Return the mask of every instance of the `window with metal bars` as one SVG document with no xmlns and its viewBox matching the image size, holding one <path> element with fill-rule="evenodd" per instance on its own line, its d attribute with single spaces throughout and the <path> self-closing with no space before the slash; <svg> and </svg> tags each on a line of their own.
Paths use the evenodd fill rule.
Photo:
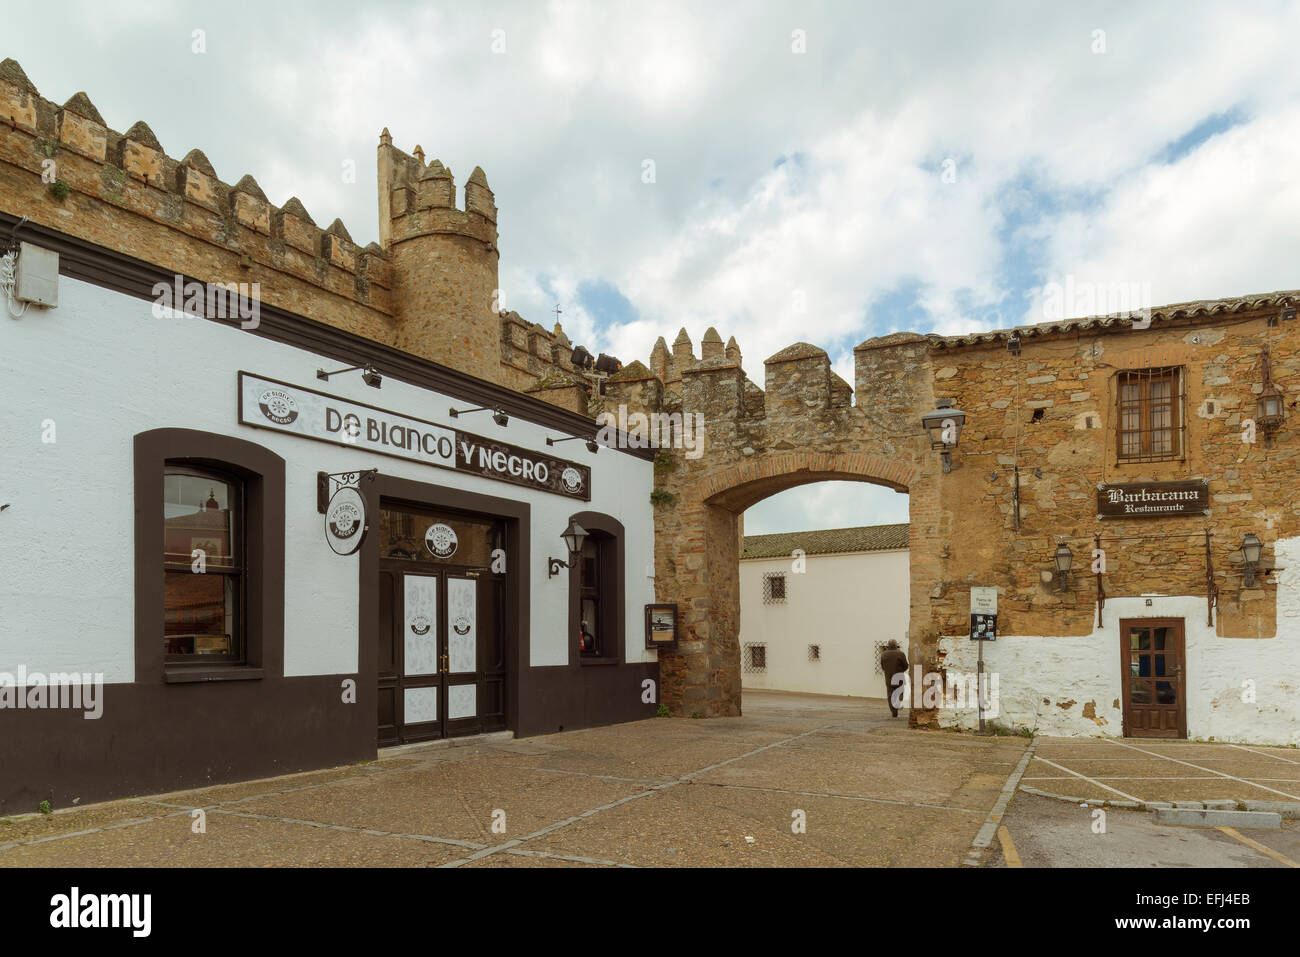
<svg viewBox="0 0 1300 957">
<path fill-rule="evenodd" d="M 763 576 L 763 604 L 784 604 L 786 600 L 786 580 L 783 573 L 768 573 Z"/>
<path fill-rule="evenodd" d="M 1119 372 L 1116 377 L 1117 391 L 1117 459 L 1119 463 L 1150 462 L 1182 459 L 1185 445 L 1185 377 L 1180 367 L 1165 367 Z"/>
<path fill-rule="evenodd" d="M 742 660 L 742 669 L 744 673 L 766 673 L 766 643 L 746 643 L 744 647 L 744 654 Z"/>
</svg>

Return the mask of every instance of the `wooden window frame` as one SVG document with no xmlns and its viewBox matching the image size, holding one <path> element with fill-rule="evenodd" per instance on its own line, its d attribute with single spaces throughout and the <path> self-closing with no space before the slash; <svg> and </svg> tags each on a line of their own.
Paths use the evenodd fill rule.
<svg viewBox="0 0 1300 957">
<path fill-rule="evenodd" d="M 136 434 L 134 438 L 135 548 L 135 682 L 177 684 L 283 677 L 285 548 L 285 461 L 264 446 L 231 436 L 188 429 L 162 428 Z M 238 477 L 243 482 L 245 579 L 243 612 L 244 638 L 242 663 L 226 661 L 167 662 L 161 637 L 164 632 L 164 476 L 167 465 L 181 465 Z"/>
<path fill-rule="evenodd" d="M 1116 465 L 1184 460 L 1186 444 L 1186 373 L 1181 365 L 1117 371 L 1115 376 L 1116 414 L 1115 434 L 1116 446 Z M 1157 427 L 1152 423 L 1157 404 L 1151 395 L 1153 383 L 1170 382 L 1168 405 L 1169 425 Z M 1155 437 L 1167 433 L 1170 447 L 1168 451 L 1154 451 Z M 1140 390 L 1136 401 L 1125 401 L 1125 386 L 1135 382 Z M 1125 428 L 1125 415 L 1136 411 L 1137 428 Z M 1126 453 L 1126 438 L 1137 436 L 1138 450 Z"/>
<path fill-rule="evenodd" d="M 590 533 L 598 533 L 600 545 L 599 624 L 597 633 L 601 654 L 589 654 L 578 651 L 578 635 L 581 622 L 582 605 L 581 560 L 569 573 L 569 642 L 573 660 L 584 666 L 601 666 L 622 664 L 625 652 L 626 609 L 624 600 L 625 582 L 625 529 L 621 522 L 607 514 L 595 512 L 577 512 L 568 517 Z"/>
</svg>

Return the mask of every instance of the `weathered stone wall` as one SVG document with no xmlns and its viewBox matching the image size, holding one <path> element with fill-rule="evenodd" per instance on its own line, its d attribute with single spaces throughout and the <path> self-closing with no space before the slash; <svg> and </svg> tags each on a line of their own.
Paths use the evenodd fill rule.
<svg viewBox="0 0 1300 957">
<path fill-rule="evenodd" d="M 710 334 L 708 358 L 695 359 L 684 331 L 670 353 L 662 339 L 653 347 L 648 373 L 618 386 L 608 399 L 650 412 L 660 409 L 704 416 L 705 455 L 693 460 L 678 449 L 660 463 L 656 545 L 657 597 L 679 603 L 684 639 L 677 655 L 661 654 L 665 701 L 688 712 L 735 714 L 739 707 L 737 540 L 741 512 L 764 497 L 795 485 L 827 479 L 859 479 L 910 493 L 911 661 L 941 673 L 955 648 L 964 668 L 969 620 L 969 594 L 974 584 L 999 588 L 999 634 L 1064 638 L 1092 634 L 1097 613 L 1095 579 L 1089 572 L 1095 535 L 1101 534 L 1108 564 L 1103 586 L 1116 608 L 1143 594 L 1206 597 L 1206 529 L 1211 533 L 1209 557 L 1217 593 L 1213 632 L 1225 638 L 1275 635 L 1278 597 L 1272 576 L 1261 574 L 1255 588 L 1244 588 L 1238 544 L 1248 530 L 1265 540 L 1263 570 L 1273 564 L 1271 542 L 1297 535 L 1300 512 L 1294 493 L 1297 445 L 1294 426 L 1249 445 L 1241 441 L 1242 417 L 1253 415 L 1261 384 L 1261 351 L 1270 347 L 1273 377 L 1294 405 L 1300 367 L 1294 323 L 1277 321 L 1290 293 L 1158 310 L 1149 329 L 1135 329 L 1129 319 L 1070 323 L 1027 331 L 1020 354 L 1011 354 L 1002 335 L 947 339 L 903 333 L 865 342 L 855 350 L 856 403 L 820 349 L 802 342 L 769 357 L 761 391 Z M 1118 464 L 1114 375 L 1122 369 L 1181 366 L 1186 384 L 1186 455 L 1175 462 Z M 1207 478 L 1211 507 L 1209 516 L 1097 521 L 1097 483 Z M 919 421 L 943 397 L 968 414 L 951 473 L 944 474 Z M 1064 540 L 1077 556 L 1067 589 L 1053 577 L 1053 552 Z M 1061 650 L 1117 665 L 1119 649 L 1108 644 Z M 1101 704 L 1072 701 L 1065 721 L 1096 720 Z M 1011 504 L 1015 464 L 1020 465 L 1021 501 L 1018 528 Z M 913 712 L 917 724 L 936 721 L 933 711 Z M 1218 661 L 1224 652 L 1210 648 L 1204 661 Z"/>
</svg>

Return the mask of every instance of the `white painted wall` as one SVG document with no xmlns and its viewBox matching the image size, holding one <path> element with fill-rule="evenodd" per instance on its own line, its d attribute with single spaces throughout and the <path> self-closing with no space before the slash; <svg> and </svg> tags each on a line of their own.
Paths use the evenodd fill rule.
<svg viewBox="0 0 1300 957">
<path fill-rule="evenodd" d="M 1206 622 L 1205 596 L 1153 596 L 1106 598 L 1102 627 L 1083 637 L 1000 636 L 985 646 L 985 671 L 997 675 L 998 721 L 1008 726 L 1036 729 L 1042 735 L 1122 737 L 1122 687 L 1119 621 L 1126 618 L 1169 617 L 1185 619 L 1187 730 L 1189 739 L 1300 746 L 1300 537 L 1276 541 L 1278 628 L 1273 638 L 1220 638 Z M 946 669 L 974 673 L 977 649 L 967 636 L 941 638 Z M 977 717 L 974 709 L 947 707 L 940 714 L 941 725 L 975 728 Z M 1247 681 L 1254 683 L 1255 702 L 1242 701 Z M 1083 711 L 1091 702 L 1096 718 L 1084 718 Z"/>
<path fill-rule="evenodd" d="M 592 469 L 592 501 L 587 503 L 466 474 L 238 424 L 237 371 L 242 370 L 448 425 L 447 409 L 465 402 L 385 377 L 381 390 L 371 389 L 354 373 L 319 382 L 316 368 L 340 368 L 340 362 L 192 316 L 154 319 L 151 303 L 62 277 L 58 309 L 30 308 L 21 320 L 0 319 L 0 502 L 11 506 L 0 514 L 0 671 L 103 672 L 108 683 L 134 681 L 134 540 L 133 435 L 162 426 L 224 433 L 265 446 L 286 459 L 285 675 L 348 674 L 358 669 L 358 556 L 338 557 L 327 547 L 316 505 L 316 474 L 377 467 L 385 474 L 528 502 L 531 507 L 531 664 L 568 663 L 567 573 L 547 579 L 547 556 L 566 557 L 560 536 L 572 511 L 593 510 L 616 516 L 626 527 L 627 661 L 653 661 L 657 652 L 643 650 L 643 605 L 655 599 L 645 566 L 653 561 L 652 464 L 608 448 L 592 456 L 578 442 L 564 446 Z M 485 414 L 458 424 L 475 432 L 541 452 L 551 431 L 516 417 L 502 430 Z M 42 443 L 44 421 L 53 420 L 57 442 Z"/>
<path fill-rule="evenodd" d="M 740 560 L 741 644 L 760 641 L 767 644 L 767 673 L 742 673 L 742 688 L 765 689 L 878 698 L 885 698 L 884 678 L 879 673 L 874 643 L 895 638 L 906 651 L 910 592 L 908 550 L 806 556 L 806 571 L 793 574 L 791 558 Z M 762 576 L 773 571 L 786 573 L 787 603 L 763 604 Z M 808 644 L 821 644 L 821 661 L 808 662 Z"/>
</svg>

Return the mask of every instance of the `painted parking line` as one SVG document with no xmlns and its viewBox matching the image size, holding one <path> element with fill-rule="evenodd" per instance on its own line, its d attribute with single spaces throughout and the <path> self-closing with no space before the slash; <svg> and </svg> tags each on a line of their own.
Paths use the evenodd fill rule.
<svg viewBox="0 0 1300 957">
<path fill-rule="evenodd" d="M 1300 761 L 1298 761 L 1278 755 L 1248 747 L 1234 744 L 1229 744 L 1229 746 L 1235 748 L 1264 756 L 1270 757 L 1291 764 L 1300 764 Z"/>
<path fill-rule="evenodd" d="M 1002 848 L 1005 863 L 1008 868 L 1022 868 L 1023 865 L 1006 825 L 998 827 L 997 835 Z"/>
<path fill-rule="evenodd" d="M 1299 864 L 1276 851 L 1260 843 L 1237 832 L 1234 828 L 1222 826 L 1216 829 L 1245 844 L 1288 867 L 1300 868 Z"/>
<path fill-rule="evenodd" d="M 1212 774 L 1285 797 L 1295 801 L 1300 801 L 1300 796 L 1268 787 L 1262 784 L 1232 775 L 1155 752 L 1146 750 L 1127 743 L 1111 739 L 1103 739 L 1111 744 L 1154 756 L 1198 770 Z"/>
<path fill-rule="evenodd" d="M 1051 766 L 1105 790 L 1113 792 L 1128 800 L 1142 802 L 1142 799 L 1126 793 L 1080 773 L 1039 756 L 1038 759 Z"/>
</svg>

